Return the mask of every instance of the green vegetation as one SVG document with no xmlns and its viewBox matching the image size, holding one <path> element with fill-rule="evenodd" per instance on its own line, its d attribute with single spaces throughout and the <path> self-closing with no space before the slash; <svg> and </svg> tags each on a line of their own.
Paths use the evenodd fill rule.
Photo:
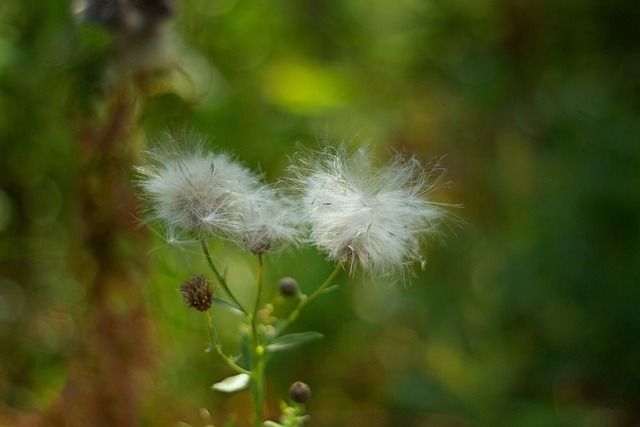
<svg viewBox="0 0 640 427">
<path fill-rule="evenodd" d="M 167 129 L 193 128 L 211 137 L 217 148 L 231 152 L 272 181 L 281 176 L 297 143 L 315 148 L 324 138 L 357 146 L 366 140 L 383 161 L 394 149 L 441 161 L 452 184 L 438 192 L 437 199 L 465 205 L 454 213 L 465 222 L 443 231 L 442 242 L 430 241 L 426 266 L 406 286 L 342 275 L 339 289 L 306 308 L 290 332 L 320 331 L 324 338 L 269 361 L 268 416 L 277 420 L 280 404 L 273 396 L 286 396 L 291 383 L 300 379 L 314 390 L 306 405 L 310 426 L 552 426 L 626 426 L 640 424 L 640 63 L 640 9 L 633 0 L 594 1 L 326 0 L 304 1 L 183 0 L 174 15 L 154 9 L 153 20 L 103 27 L 74 19 L 68 1 L 3 0 L 0 9 L 0 426 L 148 426 L 202 425 L 208 411 L 216 427 L 233 418 L 241 427 L 250 421 L 248 392 L 228 396 L 211 391 L 211 384 L 234 373 L 211 352 L 205 353 L 208 337 L 201 313 L 188 309 L 177 289 L 186 279 L 209 268 L 193 251 L 175 247 L 139 223 L 144 215 L 133 187 L 134 166 L 144 163 L 144 151 Z M 291 275 L 307 295 L 335 268 L 320 254 L 308 249 L 264 257 L 265 293 L 276 293 L 279 278 Z M 250 300 L 255 279 L 255 261 L 227 245 L 212 243 L 212 256 L 224 253 L 224 265 L 241 301 Z M 214 308 L 211 315 L 223 347 L 239 351 L 240 341 L 232 313 Z M 145 31 L 130 33 L 134 23 Z"/>
</svg>

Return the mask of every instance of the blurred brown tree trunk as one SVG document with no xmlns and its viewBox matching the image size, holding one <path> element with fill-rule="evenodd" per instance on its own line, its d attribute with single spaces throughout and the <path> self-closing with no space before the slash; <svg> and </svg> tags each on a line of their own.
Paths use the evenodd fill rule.
<svg viewBox="0 0 640 427">
<path fill-rule="evenodd" d="M 101 124 L 87 123 L 77 133 L 83 156 L 78 192 L 81 232 L 85 254 L 79 254 L 78 264 L 86 284 L 86 312 L 81 324 L 83 335 L 77 357 L 71 362 L 67 383 L 56 405 L 48 416 L 47 425 L 58 426 L 116 426 L 121 427 L 138 426 L 140 422 L 141 395 L 145 390 L 145 379 L 151 368 L 150 326 L 143 296 L 142 283 L 146 269 L 147 236 L 136 222 L 137 202 L 129 178 L 133 158 L 132 137 L 136 124 L 136 96 L 134 90 L 123 85 L 114 92 L 106 121 Z"/>
</svg>

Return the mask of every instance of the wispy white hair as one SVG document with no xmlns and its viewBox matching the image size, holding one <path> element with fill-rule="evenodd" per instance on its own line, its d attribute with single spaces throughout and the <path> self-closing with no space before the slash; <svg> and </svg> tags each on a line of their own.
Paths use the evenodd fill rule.
<svg viewBox="0 0 640 427">
<path fill-rule="evenodd" d="M 399 271 L 403 273 L 406 266 L 414 261 L 422 260 L 421 243 L 424 237 L 437 232 L 438 224 L 446 214 L 444 206 L 429 199 L 429 194 L 441 184 L 441 171 L 434 167 L 426 169 L 416 157 L 406 157 L 398 153 L 383 168 L 375 168 L 368 152 L 363 149 L 350 154 L 345 147 L 337 148 L 327 148 L 319 153 L 298 156 L 297 161 L 292 167 L 294 184 L 302 194 L 302 208 L 310 227 L 310 238 L 314 245 L 327 254 L 329 259 L 346 264 L 352 271 L 357 268 L 374 275 L 387 275 Z"/>
<path fill-rule="evenodd" d="M 163 141 L 163 147 L 149 152 L 153 165 L 138 168 L 141 178 L 137 183 L 149 205 L 148 220 L 159 222 L 168 234 L 188 233 L 203 238 L 216 237 L 232 241 L 255 253 L 260 253 L 269 249 L 274 242 L 284 240 L 292 243 L 299 235 L 296 221 L 288 215 L 290 203 L 276 192 L 274 188 L 262 183 L 260 175 L 253 172 L 226 153 L 213 153 L 205 148 L 206 139 L 192 133 L 167 134 Z"/>
</svg>

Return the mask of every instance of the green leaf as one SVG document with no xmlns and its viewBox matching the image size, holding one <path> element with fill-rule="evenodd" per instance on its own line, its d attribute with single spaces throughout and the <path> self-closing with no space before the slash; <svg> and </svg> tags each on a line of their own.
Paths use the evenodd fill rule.
<svg viewBox="0 0 640 427">
<path fill-rule="evenodd" d="M 323 295 L 334 291 L 338 290 L 340 286 L 338 285 L 332 285 L 323 290 L 322 293 Z"/>
<path fill-rule="evenodd" d="M 215 383 L 212 387 L 214 390 L 226 393 L 233 393 L 245 389 L 248 385 L 250 381 L 250 376 L 246 374 L 243 373 L 235 375 L 226 378 L 219 382 Z"/>
<path fill-rule="evenodd" d="M 275 352 L 288 350 L 303 344 L 323 338 L 321 333 L 310 331 L 312 332 L 295 333 L 289 334 L 274 338 L 266 347 L 266 350 L 270 352 Z"/>
<path fill-rule="evenodd" d="M 213 298 L 213 302 L 220 305 L 228 310 L 233 313 L 238 314 L 244 314 L 244 312 L 234 304 L 223 299 L 214 296 Z"/>
</svg>

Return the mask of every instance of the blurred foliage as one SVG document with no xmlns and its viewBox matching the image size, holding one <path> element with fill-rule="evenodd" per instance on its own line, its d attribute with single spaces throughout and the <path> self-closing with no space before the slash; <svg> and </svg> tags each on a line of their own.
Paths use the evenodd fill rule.
<svg viewBox="0 0 640 427">
<path fill-rule="evenodd" d="M 428 264 L 408 287 L 343 277 L 341 290 L 324 297 L 301 316 L 300 330 L 320 330 L 327 338 L 273 360 L 269 383 L 272 412 L 292 382 L 301 379 L 314 389 L 307 407 L 312 426 L 625 426 L 640 425 L 640 157 L 640 9 L 633 0 L 517 0 L 385 0 L 299 1 L 183 0 L 167 43 L 166 68 L 144 90 L 137 107 L 140 118 L 132 145 L 150 144 L 165 128 L 195 127 L 273 180 L 281 175 L 297 142 L 314 147 L 324 137 L 358 144 L 370 139 L 383 158 L 391 148 L 417 153 L 426 159 L 443 157 L 452 183 L 438 198 L 465 205 L 454 213 L 465 221 L 428 247 Z M 83 316 L 91 310 L 84 290 L 92 267 L 82 265 L 77 198 L 82 179 L 79 131 L 105 118 L 114 72 L 132 65 L 114 62 L 119 46 L 105 29 L 73 22 L 68 1 L 3 0 L 0 9 L 0 425 L 34 425 L 60 395 L 83 336 Z M 207 271 L 196 254 L 169 246 L 152 232 L 154 250 L 130 255 L 149 260 L 151 275 L 143 279 L 157 355 L 143 400 L 143 425 L 201 424 L 198 408 L 208 408 L 217 426 L 232 416 L 242 422 L 249 397 L 216 395 L 209 386 L 230 372 L 205 347 L 203 319 L 183 305 L 175 288 L 193 273 Z M 308 291 L 319 284 L 332 268 L 312 250 L 281 254 L 267 260 L 267 284 L 290 274 Z M 217 250 L 237 286 L 253 282 L 255 264 L 245 255 L 220 245 Z M 232 314 L 215 313 L 225 346 L 238 345 Z"/>
</svg>

